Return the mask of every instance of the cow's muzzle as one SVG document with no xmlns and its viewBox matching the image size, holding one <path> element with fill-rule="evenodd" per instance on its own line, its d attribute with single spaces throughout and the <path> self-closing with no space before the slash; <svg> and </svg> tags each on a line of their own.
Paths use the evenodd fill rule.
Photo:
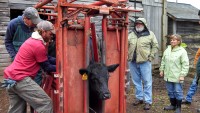
<svg viewBox="0 0 200 113">
<path fill-rule="evenodd" d="M 103 92 L 101 99 L 102 97 L 102 100 L 110 99 L 111 98 L 111 94 L 108 92 L 104 93 Z"/>
</svg>

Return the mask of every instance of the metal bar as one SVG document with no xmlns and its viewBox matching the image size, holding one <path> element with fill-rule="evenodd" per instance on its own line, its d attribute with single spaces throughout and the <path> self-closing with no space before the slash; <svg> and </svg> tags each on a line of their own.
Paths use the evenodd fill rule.
<svg viewBox="0 0 200 113">
<path fill-rule="evenodd" d="M 106 3 L 107 4 L 117 4 L 118 2 L 118 0 L 99 0 Z"/>
<path fill-rule="evenodd" d="M 83 10 L 81 7 L 80 9 L 75 9 L 77 10 L 71 12 L 67 15 L 67 19 L 68 18 L 78 13 L 82 10 Z M 65 18 L 66 18 L 66 17 L 65 16 Z"/>
<path fill-rule="evenodd" d="M 126 20 L 123 18 L 109 18 L 109 20 Z"/>
<path fill-rule="evenodd" d="M 96 38 L 95 24 L 93 23 L 91 23 L 91 27 L 92 41 L 94 54 L 94 58 L 96 62 L 99 62 L 98 47 L 97 46 L 97 38 L 96 40 L 97 36 Z"/>
<path fill-rule="evenodd" d="M 107 31 L 107 16 L 105 15 L 103 15 L 102 24 L 102 35 L 103 35 L 102 39 L 103 43 L 103 47 L 102 48 L 103 52 L 102 55 L 103 53 L 102 57 L 103 55 L 102 59 L 103 63 L 106 63 L 106 46 L 104 45 L 106 45 Z"/>
<path fill-rule="evenodd" d="M 50 16 L 54 16 L 57 17 L 58 16 L 57 13 L 47 13 L 39 12 L 39 14 Z"/>
<path fill-rule="evenodd" d="M 126 70 L 127 65 L 127 61 L 126 57 L 127 59 L 128 47 L 128 25 L 123 26 L 125 27 L 125 36 L 124 39 L 125 43 L 124 47 L 125 45 L 124 49 L 125 47 L 124 52 L 124 63 L 125 61 L 124 66 L 124 73 L 123 71 L 124 75 L 125 75 L 127 68 Z M 124 107 L 123 105 L 124 110 L 123 113 L 126 113 L 126 101 L 125 96 L 123 96 L 124 102 Z M 126 16 L 125 21 L 127 24 L 129 21 L 129 17 L 128 13 L 125 13 L 125 18 Z M 123 81 L 123 86 L 121 87 L 125 87 L 125 81 Z M 124 77 L 125 79 L 125 76 Z"/>
<path fill-rule="evenodd" d="M 45 5 L 51 2 L 53 0 L 46 0 L 40 3 L 35 5 L 34 7 L 36 8 L 40 8 Z"/>
<path fill-rule="evenodd" d="M 90 29 L 90 19 L 87 15 L 85 18 L 84 34 L 84 60 L 85 58 L 84 65 L 84 66 L 86 69 L 89 64 L 89 60 L 88 62 L 89 57 L 87 57 L 88 55 L 88 48 L 87 50 L 88 46 L 88 33 Z M 89 111 L 88 107 L 89 109 L 88 105 L 89 107 L 88 102 L 89 104 L 88 99 L 88 81 L 83 81 L 83 89 L 84 87 L 83 94 L 84 98 L 83 99 L 83 108 L 84 106 L 83 111 L 84 109 L 83 113 L 87 113 L 89 112 L 88 109 Z"/>
<path fill-rule="evenodd" d="M 100 6 L 106 4 L 105 2 L 99 1 L 97 2 L 95 2 L 88 5 Z"/>
<path fill-rule="evenodd" d="M 59 16 L 57 18 L 55 22 L 55 28 L 57 29 L 56 32 L 56 69 L 59 75 L 59 104 L 57 108 L 53 108 L 56 110 L 55 113 L 63 113 L 64 111 L 64 105 L 66 105 L 66 107 L 68 103 L 63 104 L 65 103 L 64 102 L 65 97 L 68 97 L 66 96 L 68 95 L 63 93 L 67 91 L 66 90 L 64 87 L 68 87 L 66 83 L 66 85 L 63 85 L 65 84 L 63 83 L 68 81 L 64 80 L 64 72 L 65 74 L 64 67 L 64 53 L 63 55 L 64 48 L 62 47 L 64 40 L 63 42 L 64 38 L 64 34 L 63 36 L 64 32 L 63 29 L 60 29 L 61 25 L 60 27 L 60 21 L 62 21 L 63 14 L 62 13 L 63 10 L 62 9 L 60 6 L 60 4 L 56 4 L 58 5 L 57 7 L 57 11 Z M 58 0 L 58 3 L 62 1 L 60 0 Z M 66 31 L 65 33 L 67 33 Z"/>
<path fill-rule="evenodd" d="M 124 65 L 125 67 L 124 62 L 125 64 L 124 57 L 125 59 L 124 53 L 125 55 L 124 50 L 126 49 L 125 46 L 125 39 L 124 41 L 125 37 L 125 29 L 123 26 L 123 29 L 121 31 L 121 49 L 120 56 L 121 54 L 120 61 L 120 68 L 119 83 L 119 112 L 122 113 L 123 113 L 124 109 L 123 104 L 124 106 L 124 99 L 123 101 L 124 97 L 124 74 L 125 76 L 124 69 Z"/>
<path fill-rule="evenodd" d="M 57 7 L 53 6 L 42 6 L 41 9 L 55 9 Z"/>
<path fill-rule="evenodd" d="M 119 32 L 118 28 L 116 28 L 116 32 L 117 44 L 118 51 L 120 51 L 120 43 Z"/>
<path fill-rule="evenodd" d="M 125 8 L 110 7 L 106 7 L 104 8 L 100 6 L 88 5 L 80 4 L 76 4 L 64 3 L 60 3 L 62 7 L 77 8 L 83 8 L 96 10 L 105 9 L 109 10 L 111 12 L 115 11 L 122 12 L 139 12 L 142 10 L 138 10 Z"/>
</svg>

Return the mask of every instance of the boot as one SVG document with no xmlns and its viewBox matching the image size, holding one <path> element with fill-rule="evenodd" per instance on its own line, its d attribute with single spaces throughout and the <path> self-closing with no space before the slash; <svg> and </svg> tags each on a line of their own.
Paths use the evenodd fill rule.
<svg viewBox="0 0 200 113">
<path fill-rule="evenodd" d="M 176 108 L 176 99 L 174 98 L 170 98 L 170 101 L 171 105 L 169 106 L 164 107 L 164 110 L 175 110 Z"/>
<path fill-rule="evenodd" d="M 181 113 L 181 106 L 182 100 L 176 100 L 176 109 L 175 113 Z"/>
</svg>

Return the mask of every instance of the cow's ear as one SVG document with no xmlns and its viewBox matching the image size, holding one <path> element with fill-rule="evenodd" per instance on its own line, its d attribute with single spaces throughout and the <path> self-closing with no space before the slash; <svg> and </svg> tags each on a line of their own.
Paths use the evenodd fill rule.
<svg viewBox="0 0 200 113">
<path fill-rule="evenodd" d="M 114 65 L 107 66 L 108 72 L 112 72 L 116 70 L 115 69 L 120 65 L 118 64 L 112 64 Z"/>
<path fill-rule="evenodd" d="M 84 73 L 88 74 L 90 72 L 86 69 L 79 69 L 79 72 L 82 76 Z"/>
</svg>

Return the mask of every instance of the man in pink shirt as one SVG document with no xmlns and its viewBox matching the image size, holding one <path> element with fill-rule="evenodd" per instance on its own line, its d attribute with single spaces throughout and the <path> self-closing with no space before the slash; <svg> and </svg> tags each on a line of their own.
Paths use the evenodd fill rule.
<svg viewBox="0 0 200 113">
<path fill-rule="evenodd" d="M 45 46 L 47 42 L 51 39 L 52 35 L 55 34 L 55 30 L 53 24 L 48 21 L 41 21 L 37 26 L 37 31 L 32 33 L 31 37 L 24 42 L 20 48 L 14 60 L 11 65 L 7 67 L 4 71 L 4 75 L 5 81 L 4 79 L 3 87 L 7 87 L 7 91 L 9 96 L 10 102 L 10 106 L 8 112 L 9 113 L 23 113 L 24 106 L 26 105 L 26 101 L 31 106 L 39 113 L 53 113 L 53 108 L 51 99 L 38 84 L 33 81 L 33 80 L 40 68 L 41 66 L 44 71 L 49 72 L 55 72 L 56 70 L 55 62 L 55 58 L 49 57 L 47 55 L 47 51 Z"/>
</svg>

